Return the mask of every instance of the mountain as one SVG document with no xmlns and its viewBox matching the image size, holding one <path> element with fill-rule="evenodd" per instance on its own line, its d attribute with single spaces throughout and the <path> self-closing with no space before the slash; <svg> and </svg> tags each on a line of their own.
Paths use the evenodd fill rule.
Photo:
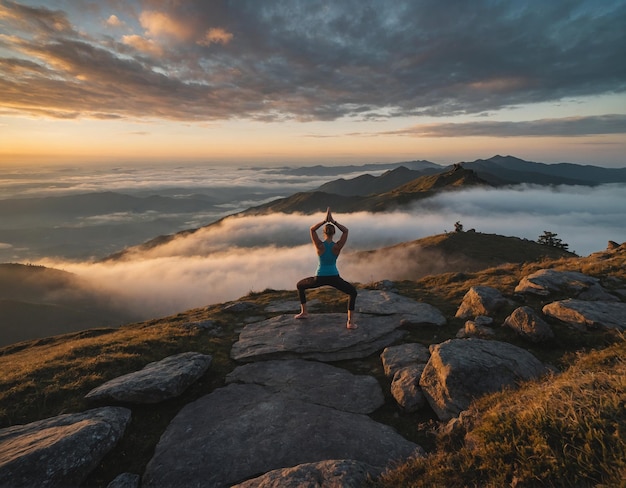
<svg viewBox="0 0 626 488">
<path fill-rule="evenodd" d="M 343 178 L 329 182 L 317 188 L 317 192 L 332 193 L 347 196 L 364 196 L 391 191 L 407 182 L 429 174 L 432 174 L 441 172 L 441 167 L 421 170 L 411 170 L 404 166 L 390 170 L 377 177 L 369 174 L 366 174 L 347 180 Z"/>
<path fill-rule="evenodd" d="M 0 347 L 17 342 L 98 327 L 117 326 L 137 319 L 138 317 L 115 305 L 111 297 L 100 291 L 95 290 L 74 274 L 55 269 L 39 266 L 6 263 L 0 265 Z"/>
<path fill-rule="evenodd" d="M 465 319 L 454 316 L 470 287 L 495 287 L 509 302 L 492 315 L 493 324 L 480 327 L 490 333 L 485 342 L 496 341 L 522 348 L 553 370 L 547 377 L 521 383 L 474 398 L 468 409 L 453 422 L 439 421 L 427 404 L 416 412 L 402 410 L 392 396 L 380 351 L 339 362 L 336 366 L 360 378 L 367 376 L 384 388 L 383 405 L 366 416 L 425 448 L 425 455 L 398 461 L 371 486 L 508 486 L 513 478 L 519 486 L 537 486 L 538 472 L 544 486 L 605 486 L 620 486 L 624 463 L 623 415 L 625 342 L 621 331 L 590 327 L 577 328 L 545 316 L 555 338 L 537 344 L 501 325 L 518 305 L 539 310 L 546 304 L 547 295 L 521 295 L 515 291 L 519 281 L 540 269 L 583 272 L 598 279 L 617 298 L 626 285 L 626 245 L 621 250 L 603 251 L 585 258 L 547 259 L 540 262 L 500 266 L 469 273 L 448 273 L 386 284 L 401 296 L 437 307 L 447 319 L 444 325 L 403 324 L 393 346 L 430 349 L 456 339 L 458 333 L 470 330 Z M 121 405 L 117 401 L 91 404 L 84 395 L 109 380 L 141 370 L 144 366 L 171 356 L 195 351 L 212 357 L 210 369 L 180 394 L 163 402 L 145 404 L 121 403 L 132 412 L 132 420 L 123 430 L 123 437 L 93 466 L 82 486 L 108 486 L 121 473 L 143 474 L 171 422 L 182 410 L 191 410 L 199 422 L 213 420 L 218 410 L 220 426 L 211 433 L 220 440 L 226 428 L 242 420 L 228 411 L 213 409 L 201 411 L 197 400 L 243 387 L 242 375 L 231 374 L 250 365 L 233 359 L 231 353 L 244 325 L 289 312 L 270 312 L 268 305 L 293 303 L 293 291 L 267 290 L 250 294 L 234 302 L 216 304 L 114 329 L 87 330 L 1 348 L 0 358 L 0 427 L 15 427 L 62 414 L 85 412 L 97 406 Z M 302 402 L 303 385 L 285 374 L 289 389 L 269 375 L 249 374 L 254 389 L 271 391 L 273 396 L 286 396 L 283 411 Z M 433 237 L 432 243 L 421 243 L 443 253 L 447 246 L 475 252 L 476 236 L 469 232 Z M 345 313 L 345 299 L 331 290 L 319 290 L 311 296 L 318 299 L 318 314 Z M 467 348 L 462 359 L 475 365 L 467 383 L 482 382 L 495 369 L 481 356 L 474 356 Z M 68 431 L 79 430 L 55 428 L 48 453 L 58 453 Z M 269 398 L 260 404 L 243 403 L 248 412 L 261 406 L 264 420 L 274 405 Z M 49 422 L 37 429 L 33 445 L 51 436 Z M 254 453 L 245 459 L 265 458 L 265 451 L 243 445 L 241 453 Z M 265 432 L 252 423 L 262 417 L 245 413 L 247 425 Z M 236 451 L 226 464 L 235 465 L 240 458 Z M 336 389 L 323 385 L 324 395 L 332 395 Z M 276 442 L 268 428 L 265 444 Z M 490 245 L 481 252 L 488 256 L 495 247 Z M 322 428 L 315 435 L 333 437 Z M 415 369 L 416 357 L 406 362 Z M 337 328 L 337 335 L 353 333 Z M 494 372 L 503 375 L 510 370 L 503 368 Z M 305 392 L 312 399 L 318 390 Z M 521 243 L 511 240 L 511 250 Z M 479 341 L 472 336 L 465 343 Z M 334 394 L 346 396 L 344 389 Z M 332 442 L 328 450 L 337 452 Z M 556 296 L 570 297 L 563 291 Z M 32 463 L 41 467 L 41 459 Z"/>
<path fill-rule="evenodd" d="M 512 156 L 503 156 L 497 155 L 487 159 L 479 159 L 472 162 L 465 162 L 461 163 L 464 168 L 474 170 L 483 179 L 495 185 L 528 183 L 543 185 L 579 185 L 590 186 L 609 183 L 621 183 L 626 182 L 626 168 L 606 168 L 589 165 L 581 165 L 568 163 L 550 164 L 526 161 Z"/>
<path fill-rule="evenodd" d="M 450 170 L 431 175 L 422 176 L 404 183 L 386 192 L 361 196 L 347 196 L 318 191 L 310 192 L 303 192 L 259 206 L 251 208 L 240 214 L 246 215 L 265 214 L 275 212 L 294 213 L 292 212 L 313 213 L 330 207 L 335 211 L 345 213 L 361 211 L 381 212 L 404 206 L 416 200 L 427 198 L 438 192 L 478 186 L 492 186 L 480 178 L 474 171 L 465 169 L 459 166 L 455 166 Z M 414 175 L 401 170 L 399 175 Z"/>
<path fill-rule="evenodd" d="M 289 167 L 279 168 L 269 172 L 299 176 L 333 176 L 341 174 L 369 171 L 377 171 L 392 170 L 400 166 L 417 171 L 443 171 L 443 166 L 424 160 L 411 161 L 396 163 L 373 163 L 361 165 L 352 165 L 326 166 L 320 165 L 299 167 L 295 168 Z"/>
</svg>

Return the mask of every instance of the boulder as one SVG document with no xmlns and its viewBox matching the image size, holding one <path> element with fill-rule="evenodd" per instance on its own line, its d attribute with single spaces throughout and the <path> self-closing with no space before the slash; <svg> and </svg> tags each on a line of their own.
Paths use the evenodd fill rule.
<svg viewBox="0 0 626 488">
<path fill-rule="evenodd" d="M 129 409 L 118 407 L 104 407 L 86 411 L 81 413 L 66 414 L 26 424 L 0 429 L 0 486 L 5 487 L 30 486 L 35 487 L 79 486 L 92 470 L 96 468 L 104 457 L 119 441 L 130 421 L 131 413 Z"/>
<path fill-rule="evenodd" d="M 385 348 L 380 356 L 386 377 L 392 378 L 398 370 L 407 366 L 415 364 L 426 364 L 430 357 L 429 349 L 424 345 L 417 343 L 407 343 Z"/>
<path fill-rule="evenodd" d="M 400 320 L 407 323 L 419 324 L 445 325 L 446 319 L 440 311 L 431 305 L 417 301 L 389 291 L 383 290 L 360 290 L 356 304 L 356 311 L 362 313 L 382 315 L 388 315 L 395 314 L 400 315 Z"/>
<path fill-rule="evenodd" d="M 626 303 L 618 302 L 589 301 L 570 299 L 561 301 L 553 302 L 544 306 L 542 310 L 545 315 L 553 317 L 579 329 L 594 328 L 626 330 Z"/>
<path fill-rule="evenodd" d="M 515 309 L 505 320 L 503 325 L 512 329 L 520 336 L 529 340 L 535 343 L 543 342 L 553 338 L 554 334 L 549 324 L 530 307 L 525 306 Z"/>
<path fill-rule="evenodd" d="M 473 338 L 471 339 L 452 339 L 440 344 L 434 345 L 430 348 L 431 356 L 420 379 L 420 385 L 430 405 L 441 420 L 448 420 L 458 415 L 461 411 L 466 410 L 474 398 L 496 391 L 508 386 L 513 386 L 519 381 L 538 377 L 550 371 L 540 361 L 527 351 L 516 346 L 503 342 Z"/>
<path fill-rule="evenodd" d="M 258 477 L 233 486 L 232 488 L 317 488 L 321 487 L 352 488 L 359 488 L 365 485 L 368 479 L 375 477 L 380 474 L 380 470 L 361 462 L 352 460 L 329 460 L 316 463 L 308 463 L 289 468 L 277 469 Z"/>
<path fill-rule="evenodd" d="M 543 269 L 524 277 L 515 288 L 515 293 L 528 293 L 543 296 L 547 296 L 556 293 L 566 293 L 571 296 L 583 299 L 613 301 L 618 299 L 606 291 L 601 285 L 599 279 L 587 275 L 579 272 L 569 271 L 560 271 L 552 269 Z"/>
<path fill-rule="evenodd" d="M 195 352 L 187 352 L 165 358 L 160 361 L 148 364 L 142 370 L 124 375 L 109 381 L 89 392 L 85 398 L 99 402 L 106 401 L 147 404 L 157 403 L 180 395 L 189 386 L 204 374 L 210 366 L 212 359 L 211 355 L 206 355 Z"/>
<path fill-rule="evenodd" d="M 384 396 L 381 386 L 374 377 L 365 375 L 355 375 L 346 370 L 322 363 L 297 359 L 295 360 L 283 360 L 265 361 L 243 365 L 238 367 L 226 376 L 226 384 L 237 383 L 255 384 L 267 387 L 271 391 L 313 403 L 349 412 L 367 414 L 371 413 L 384 404 Z"/>
<path fill-rule="evenodd" d="M 417 411 L 423 407 L 426 403 L 426 399 L 419 384 L 421 376 L 425 368 L 425 364 L 415 364 L 399 369 L 394 376 L 391 385 L 391 393 L 398 404 L 406 413 L 412 413 Z"/>
<path fill-rule="evenodd" d="M 366 357 L 387 346 L 404 336 L 405 332 L 397 330 L 400 326 L 397 316 L 374 316 L 362 314 L 357 315 L 358 329 L 352 330 L 346 328 L 346 313 L 332 313 L 330 314 L 311 314 L 308 319 L 297 320 L 293 315 L 279 315 L 263 321 L 246 325 L 241 332 L 238 340 L 232 347 L 231 356 L 235 360 L 245 362 L 273 359 L 313 359 L 321 361 L 336 361 Z"/>
<path fill-rule="evenodd" d="M 211 393 L 184 407 L 171 422 L 162 436 L 146 469 L 142 481 L 142 488 L 168 486 L 169 488 L 203 486 L 221 487 L 239 483 L 259 474 L 286 467 L 337 459 L 350 459 L 381 468 L 414 455 L 423 455 L 423 450 L 417 445 L 405 439 L 390 427 L 376 422 L 365 415 L 350 413 L 279 394 L 263 386 L 255 385 L 230 384 Z"/>
<path fill-rule="evenodd" d="M 465 295 L 461 304 L 454 317 L 465 319 L 471 319 L 480 316 L 491 316 L 499 311 L 504 307 L 510 304 L 510 301 L 502 295 L 500 291 L 494 288 L 486 286 L 472 286 Z"/>
</svg>

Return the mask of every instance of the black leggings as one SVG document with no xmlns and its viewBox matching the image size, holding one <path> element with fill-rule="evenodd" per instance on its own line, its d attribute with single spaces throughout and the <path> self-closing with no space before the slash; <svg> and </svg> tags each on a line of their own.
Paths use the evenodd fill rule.
<svg viewBox="0 0 626 488">
<path fill-rule="evenodd" d="M 344 280 L 338 275 L 332 276 L 314 276 L 302 279 L 297 283 L 297 287 L 301 305 L 306 303 L 306 297 L 305 290 L 316 288 L 323 286 L 331 286 L 349 295 L 348 310 L 353 311 L 355 308 L 355 303 L 357 295 L 357 290 L 352 284 Z"/>
</svg>

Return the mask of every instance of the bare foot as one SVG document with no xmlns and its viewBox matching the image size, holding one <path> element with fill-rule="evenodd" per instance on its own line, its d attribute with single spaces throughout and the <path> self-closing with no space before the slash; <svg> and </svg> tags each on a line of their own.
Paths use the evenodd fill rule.
<svg viewBox="0 0 626 488">
<path fill-rule="evenodd" d="M 309 318 L 309 314 L 306 312 L 302 312 L 294 316 L 295 319 L 307 319 Z"/>
<path fill-rule="evenodd" d="M 356 324 L 352 322 L 347 322 L 347 326 L 345 326 L 349 329 L 356 329 L 358 328 L 357 324 Z"/>
</svg>

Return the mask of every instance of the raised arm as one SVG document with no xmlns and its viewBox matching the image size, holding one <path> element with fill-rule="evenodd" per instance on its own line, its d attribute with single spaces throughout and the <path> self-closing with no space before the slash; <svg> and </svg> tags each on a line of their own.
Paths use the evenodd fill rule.
<svg viewBox="0 0 626 488">
<path fill-rule="evenodd" d="M 311 239 L 314 245 L 318 251 L 323 250 L 323 244 L 320 238 L 317 233 L 318 229 L 323 226 L 326 222 L 327 221 L 322 221 L 310 227 L 310 233 Z"/>
</svg>

